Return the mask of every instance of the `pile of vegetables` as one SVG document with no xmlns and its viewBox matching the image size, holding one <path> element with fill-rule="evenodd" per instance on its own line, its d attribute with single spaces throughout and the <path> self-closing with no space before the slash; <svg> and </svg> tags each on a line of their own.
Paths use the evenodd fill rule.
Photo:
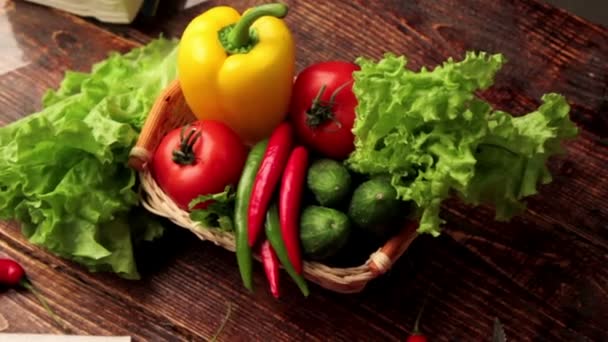
<svg viewBox="0 0 608 342">
<path fill-rule="evenodd" d="M 191 213 L 208 226 L 234 227 L 237 244 L 237 259 L 244 286 L 251 290 L 251 260 L 254 252 L 260 255 L 274 295 L 279 296 L 277 271 L 279 262 L 307 295 L 308 291 L 301 276 L 303 259 L 329 262 L 340 253 L 349 253 L 356 236 L 377 246 L 395 234 L 401 220 L 410 219 L 419 220 L 418 232 L 439 235 L 441 230 L 440 205 L 448 196 L 456 196 L 473 205 L 490 204 L 496 208 L 497 219 L 507 219 L 524 209 L 523 198 L 536 193 L 538 185 L 550 181 L 551 177 L 545 165 L 547 159 L 560 151 L 560 141 L 576 135 L 577 130 L 568 117 L 569 107 L 562 95 L 546 94 L 538 110 L 518 117 L 496 110 L 474 94 L 491 86 L 495 75 L 506 61 L 502 55 L 468 52 L 462 61 L 449 60 L 434 69 L 408 70 L 405 56 L 386 55 L 377 62 L 361 57 L 354 61 L 319 61 L 302 70 L 292 84 L 294 65 L 293 40 L 281 18 L 287 14 L 286 5 L 268 4 L 254 8 L 240 17 L 234 9 L 226 7 L 213 8 L 192 21 L 183 34 L 178 65 L 181 84 L 187 102 L 199 120 L 200 131 L 186 136 L 186 140 L 205 133 L 205 125 L 222 123 L 252 149 L 244 162 L 243 148 L 235 142 L 211 149 L 206 147 L 205 139 L 174 143 L 170 149 L 160 149 L 161 167 L 156 172 L 162 175 L 175 151 L 187 149 L 234 156 L 232 164 L 209 163 L 210 157 L 201 154 L 195 163 L 216 164 L 215 171 L 198 170 L 197 181 L 178 181 L 189 168 L 180 168 L 156 179 L 170 196 L 174 186 L 185 187 L 174 198 L 183 206 L 198 196 L 222 198 L 219 208 L 198 208 Z M 212 184 L 221 196 L 214 195 L 210 186 L 195 187 L 200 182 Z M 226 209 L 232 200 L 237 202 L 232 216 Z M 235 186 L 237 191 L 233 197 L 229 195 Z"/>
<path fill-rule="evenodd" d="M 524 209 L 523 198 L 535 194 L 539 185 L 552 180 L 545 161 L 560 151 L 560 143 L 578 132 L 568 117 L 569 105 L 559 94 L 546 94 L 540 107 L 526 115 L 516 117 L 495 109 L 474 94 L 489 87 L 505 60 L 503 56 L 469 52 L 460 62 L 452 59 L 433 69 L 409 70 L 406 57 L 388 54 L 376 62 L 362 57 L 354 61 L 318 61 L 295 74 L 295 44 L 283 17 L 288 13 L 284 4 L 266 4 L 247 11 L 243 16 L 228 6 L 213 7 L 196 18 L 186 27 L 177 50 L 173 41 L 161 40 L 123 56 L 115 55 L 88 74 L 69 73 L 59 91 L 47 94 L 43 111 L 0 130 L 0 151 L 6 158 L 0 162 L 0 217 L 20 219 L 27 237 L 58 254 L 83 263 L 93 270 L 111 270 L 131 279 L 137 276 L 131 242 L 158 237 L 163 229 L 156 224 L 144 224 L 136 207 L 135 174 L 126 167 L 126 157 L 157 94 L 173 77 L 178 78 L 187 103 L 198 120 L 168 133 L 154 152 L 149 170 L 165 193 L 205 228 L 234 232 L 237 248 L 236 257 L 245 288 L 252 289 L 252 256 L 262 259 L 272 294 L 279 297 L 279 270 L 282 266 L 306 296 L 310 292 L 303 277 L 305 259 L 329 262 L 361 248 L 361 241 L 373 250 L 397 232 L 400 220 L 419 220 L 419 233 L 441 234 L 440 206 L 445 199 L 455 195 L 471 205 L 488 204 L 495 206 L 497 219 L 507 219 Z"/>
</svg>

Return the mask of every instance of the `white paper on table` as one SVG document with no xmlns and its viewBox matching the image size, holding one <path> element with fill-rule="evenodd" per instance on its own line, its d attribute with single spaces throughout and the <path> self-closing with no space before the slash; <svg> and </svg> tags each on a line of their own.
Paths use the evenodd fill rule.
<svg viewBox="0 0 608 342">
<path fill-rule="evenodd" d="M 183 6 L 183 9 L 187 9 L 195 6 L 202 3 L 208 1 L 206 0 L 186 0 Z"/>
<path fill-rule="evenodd" d="M 33 334 L 4 334 L 0 333 L 0 342 L 131 342 L 131 337 L 127 336 L 118 336 L 114 337 L 110 336 L 90 336 L 68 335 L 55 335 Z"/>
</svg>

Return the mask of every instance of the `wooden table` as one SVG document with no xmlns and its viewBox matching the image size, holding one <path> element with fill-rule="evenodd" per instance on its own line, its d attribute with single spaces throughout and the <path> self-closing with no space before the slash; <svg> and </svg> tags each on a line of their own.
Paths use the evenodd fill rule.
<svg viewBox="0 0 608 342">
<path fill-rule="evenodd" d="M 502 52 L 508 59 L 493 88 L 482 96 L 497 107 L 519 114 L 537 107 L 541 94 L 552 91 L 563 93 L 572 104 L 571 117 L 581 129 L 580 137 L 567 144 L 567 155 L 549 161 L 555 180 L 529 201 L 529 211 L 507 223 L 495 222 L 490 208 L 469 208 L 456 201 L 447 201 L 442 214 L 447 221 L 445 233 L 436 239 L 426 235 L 418 238 L 390 273 L 370 284 L 362 294 L 336 295 L 315 286 L 311 297 L 304 300 L 292 283 L 285 280 L 282 300 L 274 300 L 265 290 L 249 295 L 241 285 L 234 255 L 208 243 L 201 242 L 183 230 L 171 229 L 164 241 L 140 263 L 144 276 L 141 281 L 126 281 L 109 274 L 89 274 L 79 266 L 56 257 L 25 241 L 14 222 L 0 222 L 0 254 L 21 261 L 57 313 L 65 320 L 73 334 L 130 335 L 137 340 L 205 340 L 218 329 L 231 302 L 232 312 L 220 340 L 303 340 L 368 341 L 405 340 L 424 299 L 428 298 L 420 328 L 435 341 L 489 341 L 495 316 L 503 322 L 511 341 L 608 341 L 608 148 L 603 139 L 608 138 L 608 30 L 565 12 L 532 0 L 338 1 L 287 1 L 292 7 L 287 20 L 297 39 L 297 69 L 316 61 L 330 59 L 352 59 L 361 55 L 377 58 L 387 51 L 408 55 L 411 67 L 433 66 L 450 56 L 461 57 L 466 49 Z M 130 26 L 106 25 L 24 2 L 0 1 L 0 124 L 6 124 L 39 110 L 41 96 L 48 87 L 57 87 L 67 69 L 89 71 L 92 64 L 105 58 L 111 49 L 124 52 L 159 35 L 178 37 L 191 17 L 221 1 L 211 1 L 180 13 L 168 11 L 154 22 L 140 22 Z M 10 289 L 0 293 L 0 332 L 60 333 L 32 295 Z M 263 271 L 256 265 L 255 287 L 265 288 Z M 223 1 L 242 10 L 258 1 Z"/>
</svg>

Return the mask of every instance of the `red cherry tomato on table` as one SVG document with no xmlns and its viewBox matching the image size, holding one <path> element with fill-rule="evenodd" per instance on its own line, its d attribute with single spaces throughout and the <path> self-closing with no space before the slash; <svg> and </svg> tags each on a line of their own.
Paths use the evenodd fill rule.
<svg viewBox="0 0 608 342">
<path fill-rule="evenodd" d="M 25 281 L 25 271 L 21 265 L 15 261 L 10 259 L 0 258 L 0 285 L 11 286 L 16 286 L 20 284 Z"/>
<path fill-rule="evenodd" d="M 156 150 L 152 162 L 152 172 L 155 179 L 164 192 L 183 209 L 187 209 L 190 202 L 197 196 L 222 192 L 227 185 L 237 185 L 247 156 L 247 149 L 235 132 L 226 125 L 220 122 L 208 120 L 197 121 L 190 125 L 170 131 L 162 140 Z M 209 202 L 199 204 L 196 208 L 203 209 L 208 206 Z"/>
<path fill-rule="evenodd" d="M 424 335 L 416 334 L 414 335 L 412 335 L 407 338 L 407 342 L 428 342 L 428 340 Z"/>
<path fill-rule="evenodd" d="M 353 82 L 353 72 L 359 70 L 359 66 L 353 63 L 344 61 L 328 61 L 311 65 L 302 71 L 297 77 L 294 85 L 290 110 L 290 118 L 293 124 L 297 137 L 301 142 L 324 156 L 336 159 L 346 159 L 354 149 L 354 138 L 352 129 L 355 118 L 355 108 L 357 104 L 357 100 L 352 90 Z"/>
</svg>

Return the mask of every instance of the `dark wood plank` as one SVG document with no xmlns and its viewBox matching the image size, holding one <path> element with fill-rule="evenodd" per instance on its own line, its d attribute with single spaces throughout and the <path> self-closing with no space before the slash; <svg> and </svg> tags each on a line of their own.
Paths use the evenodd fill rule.
<svg viewBox="0 0 608 342">
<path fill-rule="evenodd" d="M 242 288 L 238 274 L 234 272 L 235 262 L 234 255 L 207 243 L 203 243 L 192 238 L 191 234 L 181 230 L 176 230 L 146 253 L 148 261 L 143 280 L 134 282 L 103 274 L 90 274 L 76 265 L 64 260 L 55 258 L 43 251 L 33 247 L 15 233 L 16 225 L 4 227 L 0 235 L 10 243 L 6 249 L 16 255 L 23 254 L 33 260 L 52 260 L 54 270 L 61 273 L 62 277 L 47 277 L 36 263 L 26 265 L 34 275 L 33 279 L 56 279 L 58 286 L 66 286 L 80 298 L 74 302 L 64 301 L 54 292 L 49 291 L 45 294 L 62 305 L 66 310 L 84 305 L 93 309 L 109 306 L 108 298 L 119 298 L 130 312 L 150 316 L 149 320 L 159 324 L 173 327 L 174 333 L 185 336 L 212 336 L 225 314 L 226 308 L 229 302 L 233 312 L 223 333 L 224 338 L 255 338 L 261 340 L 271 340 L 291 341 L 294 336 L 303 336 L 308 339 L 319 340 L 331 333 L 339 340 L 361 339 L 369 340 L 377 336 L 384 336 L 390 340 L 398 338 L 400 330 L 380 323 L 375 324 L 363 314 L 353 315 L 349 307 L 342 307 L 324 296 L 322 289 L 316 289 L 317 294 L 307 300 L 300 295 L 296 287 L 285 278 L 283 282 L 284 298 L 277 302 L 266 290 L 265 279 L 260 267 L 256 266 L 254 285 L 257 290 L 255 294 L 249 294 Z M 349 331 L 343 328 L 345 323 L 366 326 L 366 331 Z M 108 309 L 109 313 L 120 312 L 119 308 Z M 331 317 L 342 317 L 337 325 Z M 97 331 L 96 327 L 90 327 L 86 332 Z M 317 331 L 309 331 L 307 327 L 316 327 Z M 75 281 L 82 290 L 74 288 Z M 117 327 L 109 331 L 123 331 Z M 88 299 L 94 302 L 82 301 Z M 94 292 L 81 294 L 86 291 Z"/>
<path fill-rule="evenodd" d="M 125 302 L 126 292 L 119 294 L 107 292 L 102 288 L 91 285 L 87 274 L 83 271 L 70 277 L 65 275 L 63 261 L 31 246 L 22 239 L 16 249 L 13 238 L 4 239 L 4 235 L 0 242 L 1 257 L 9 257 L 19 261 L 27 271 L 29 277 L 54 311 L 64 323 L 62 327 L 55 323 L 44 310 L 34 296 L 23 290 L 9 290 L 0 297 L 1 313 L 6 321 L 6 332 L 26 332 L 110 335 L 131 335 L 135 341 L 147 341 L 153 339 L 171 340 L 176 336 L 189 339 L 207 338 L 212 335 L 203 335 L 178 326 L 168 318 L 155 312 L 142 309 L 136 302 Z M 0 235 L 13 229 L 2 222 L 0 226 L 3 231 Z M 30 317 L 24 321 L 22 317 Z M 7 241 L 14 242 L 10 245 Z"/>
<path fill-rule="evenodd" d="M 327 336 L 333 336 L 337 340 L 399 340 L 406 336 L 425 297 L 428 298 L 422 324 L 423 331 L 439 341 L 463 340 L 467 338 L 478 341 L 489 336 L 493 317 L 500 317 L 507 327 L 509 336 L 519 336 L 518 341 L 533 341 L 545 338 L 554 341 L 563 341 L 586 337 L 590 340 L 601 340 L 604 331 L 602 326 L 595 326 L 583 335 L 574 328 L 563 323 L 564 315 L 520 287 L 446 236 L 436 239 L 425 237 L 417 241 L 391 273 L 371 284 L 368 290 L 358 295 L 337 295 L 315 287 L 311 298 L 303 300 L 292 284 L 286 284 L 285 298 L 277 302 L 266 293 L 262 271 L 256 266 L 255 286 L 259 290 L 252 296 L 241 290 L 239 278 L 233 271 L 234 263 L 233 256 L 211 245 L 193 241 L 188 234 L 179 233 L 171 251 L 164 246 L 155 253 L 165 252 L 166 256 L 155 259 L 161 266 L 155 269 L 149 269 L 143 281 L 134 283 L 99 274 L 90 275 L 64 260 L 54 260 L 53 269 L 64 274 L 56 278 L 60 285 L 74 286 L 63 278 L 81 279 L 82 287 L 95 292 L 82 294 L 85 289 L 69 289 L 79 297 L 78 303 L 67 303 L 53 292 L 45 293 L 53 302 L 62 300 L 64 309 L 71 310 L 72 306 L 107 307 L 106 297 L 119 297 L 129 309 L 129 315 L 142 311 L 151 316 L 146 320 L 158 322 L 159 316 L 169 318 L 164 326 L 181 327 L 208 337 L 218 325 L 227 301 L 233 304 L 233 313 L 222 335 L 226 340 L 255 338 L 262 340 L 290 340 L 295 336 L 302 336 L 307 340 L 323 340 Z M 35 273 L 34 279 L 50 279 L 34 264 L 27 264 Z M 51 258 L 41 251 L 28 251 L 30 259 Z M 17 248 L 31 248 L 26 242 L 22 241 Z M 124 330 L 112 326 L 111 333 L 119 333 Z M 98 327 L 89 327 L 86 332 L 99 331 Z M 95 298 L 93 303 L 84 301 L 89 296 Z M 219 278 L 222 282 L 222 286 L 216 286 Z"/>
<path fill-rule="evenodd" d="M 598 341 L 605 338 L 604 325 L 588 326 L 583 334 L 579 322 L 568 321 L 566 315 L 527 290 L 513 283 L 510 277 L 499 274 L 495 268 L 480 260 L 478 256 L 446 236 L 435 239 L 425 236 L 416 242 L 390 274 L 374 283 L 364 295 L 368 296 L 365 304 L 374 312 L 379 312 L 396 321 L 406 322 L 410 326 L 414 323 L 415 312 L 412 308 L 403 313 L 402 306 L 411 307 L 413 301 L 420 306 L 424 296 L 428 296 L 422 328 L 430 333 L 433 338 L 444 341 L 475 341 L 488 340 L 492 330 L 492 318 L 499 317 L 506 327 L 507 334 L 512 340 L 523 341 L 560 341 L 585 340 Z M 382 300 L 388 297 L 392 300 Z"/>
<path fill-rule="evenodd" d="M 268 295 L 261 269 L 256 265 L 256 294 L 248 294 L 241 287 L 233 255 L 177 229 L 142 255 L 143 281 L 130 282 L 105 274 L 89 274 L 76 265 L 54 257 L 24 241 L 15 225 L 0 228 L 0 251 L 24 262 L 38 283 L 56 282 L 63 290 L 44 290 L 76 332 L 111 334 L 127 333 L 140 338 L 200 339 L 212 335 L 224 316 L 227 301 L 233 303 L 233 314 L 222 336 L 227 340 L 291 340 L 296 336 L 309 340 L 404 340 L 425 295 L 429 297 L 422 323 L 423 330 L 438 341 L 489 340 L 493 317 L 500 317 L 513 340 L 536 341 L 606 340 L 604 323 L 608 317 L 608 272 L 605 267 L 608 245 L 608 206 L 603 199 L 608 193 L 608 184 L 603 172 L 607 166 L 607 151 L 596 140 L 606 136 L 606 84 L 608 80 L 608 31 L 565 13 L 532 1 L 497 1 L 491 6 L 482 1 L 395 1 L 292 2 L 288 20 L 298 41 L 298 68 L 323 59 L 352 59 L 360 55 L 379 57 L 386 51 L 407 54 L 413 67 L 437 64 L 449 56 L 460 56 L 469 48 L 505 53 L 510 62 L 499 76 L 496 87 L 482 95 L 500 108 L 519 114 L 534 109 L 542 92 L 561 91 L 573 104 L 572 116 L 582 129 L 581 137 L 568 145 L 568 155 L 552 160 L 551 167 L 556 175 L 555 182 L 530 201 L 530 211 L 508 224 L 494 222 L 489 208 L 467 208 L 455 200 L 445 204 L 444 217 L 449 220 L 445 234 L 439 238 L 421 237 L 391 272 L 373 283 L 360 295 L 337 295 L 315 287 L 311 298 L 304 300 L 285 276 L 284 298 L 277 302 Z M 38 109 L 40 97 L 46 87 L 57 85 L 65 69 L 86 70 L 111 49 L 125 51 L 134 46 L 128 39 L 144 43 L 159 33 L 177 37 L 191 18 L 218 1 L 212 1 L 188 11 L 168 15 L 156 23 L 134 27 L 99 25 L 119 35 L 106 34 L 91 23 L 41 7 L 19 2 L 5 4 L 2 16 L 10 24 L 5 34 L 16 37 L 9 61 L 0 64 L 19 68 L 0 77 L 0 122 L 7 123 Z M 47 332 L 56 330 L 37 303 L 27 295 L 10 291 L 0 294 L 0 313 L 8 322 L 10 331 Z M 252 5 L 255 1 L 232 1 L 240 10 Z M 40 21 L 49 31 L 39 30 Z M 103 323 L 97 320 L 99 310 Z"/>
<path fill-rule="evenodd" d="M 90 71 L 92 63 L 103 60 L 111 50 L 124 52 L 134 47 L 136 44 L 115 35 L 105 34 L 95 26 L 79 24 L 84 21 L 59 11 L 50 10 L 45 7 L 23 2 L 5 1 L 0 12 L 0 27 L 3 44 L 3 59 L 1 63 L 3 72 L 0 78 L 0 106 L 2 110 L 0 124 L 5 124 L 21 117 L 39 110 L 41 97 L 48 88 L 56 88 L 61 81 L 65 70 Z"/>
<path fill-rule="evenodd" d="M 314 61 L 338 58 L 352 60 L 358 56 L 379 57 L 388 51 L 408 56 L 410 67 L 431 66 L 440 63 L 448 57 L 461 57 L 466 49 L 503 53 L 509 60 L 490 95 L 493 102 L 500 108 L 522 113 L 538 100 L 541 94 L 551 91 L 561 92 L 585 111 L 585 118 L 578 118 L 579 123 L 599 122 L 598 116 L 593 114 L 605 100 L 607 81 L 605 55 L 607 51 L 608 29 L 596 26 L 556 8 L 533 1 L 498 1 L 492 7 L 480 0 L 458 0 L 406 2 L 390 1 L 335 1 L 323 3 L 287 1 L 290 11 L 287 20 L 298 41 L 298 65 L 300 69 Z M 185 11 L 176 13 L 169 7 L 161 17 L 152 21 L 140 21 L 135 28 L 128 26 L 100 24 L 119 35 L 142 42 L 148 41 L 150 36 L 162 35 L 179 37 L 189 21 L 207 8 L 223 3 L 219 1 L 210 1 Z M 258 2 L 242 0 L 229 3 L 241 11 Z M 584 126 L 591 131 L 608 126 L 600 126 L 589 124 Z"/>
</svg>

